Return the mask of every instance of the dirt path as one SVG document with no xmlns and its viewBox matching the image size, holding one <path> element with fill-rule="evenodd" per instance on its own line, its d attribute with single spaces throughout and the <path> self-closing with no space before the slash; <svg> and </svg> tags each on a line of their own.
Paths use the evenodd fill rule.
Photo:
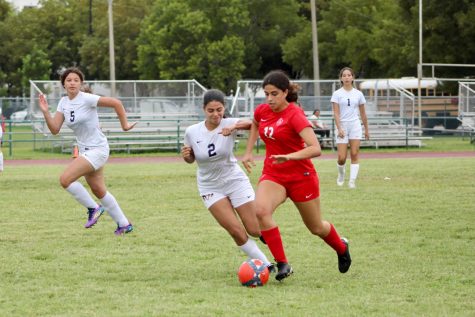
<svg viewBox="0 0 475 317">
<path fill-rule="evenodd" d="M 360 153 L 360 159 L 377 159 L 400 158 L 449 158 L 470 157 L 475 158 L 475 151 L 465 151 L 461 152 L 409 152 L 387 153 L 383 152 L 379 153 Z M 113 164 L 136 163 L 158 163 L 181 162 L 182 158 L 179 156 L 174 156 L 172 157 L 111 157 L 108 162 Z M 28 165 L 64 165 L 71 161 L 69 159 L 56 159 L 34 160 L 9 160 L 6 157 L 5 162 L 5 166 Z M 336 153 L 323 153 L 318 159 L 329 160 L 336 159 Z M 255 156 L 255 160 L 263 160 L 263 155 Z"/>
</svg>

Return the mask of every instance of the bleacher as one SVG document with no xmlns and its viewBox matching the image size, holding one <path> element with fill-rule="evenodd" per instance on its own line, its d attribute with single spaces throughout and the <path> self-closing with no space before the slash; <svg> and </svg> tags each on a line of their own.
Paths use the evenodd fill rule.
<svg viewBox="0 0 475 317">
<path fill-rule="evenodd" d="M 189 113 L 171 114 L 162 114 L 158 119 L 156 114 L 148 116 L 142 113 L 140 114 L 128 114 L 129 122 L 137 121 L 137 125 L 133 129 L 126 132 L 122 130 L 119 120 L 110 116 L 107 117 L 101 116 L 100 121 L 101 128 L 108 140 L 111 152 L 116 151 L 129 153 L 143 151 L 179 151 L 183 143 L 183 139 L 185 130 L 188 126 L 197 122 L 200 120 L 196 114 Z M 53 148 L 58 148 L 62 152 L 67 153 L 71 153 L 75 143 L 75 137 L 72 130 L 64 125 L 58 135 L 53 136 L 49 131 L 44 121 L 40 120 L 33 125 L 34 129 L 50 140 Z"/>
</svg>

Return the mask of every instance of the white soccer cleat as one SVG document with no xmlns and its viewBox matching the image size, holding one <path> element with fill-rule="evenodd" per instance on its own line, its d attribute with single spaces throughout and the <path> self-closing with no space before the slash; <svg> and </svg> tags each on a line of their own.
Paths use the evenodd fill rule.
<svg viewBox="0 0 475 317">
<path fill-rule="evenodd" d="M 344 182 L 345 175 L 344 174 L 342 175 L 339 174 L 337 180 L 337 182 L 336 180 L 338 186 L 343 186 Z"/>
<path fill-rule="evenodd" d="M 355 182 L 354 180 L 350 180 L 348 184 L 349 188 L 352 189 L 356 188 Z"/>
</svg>

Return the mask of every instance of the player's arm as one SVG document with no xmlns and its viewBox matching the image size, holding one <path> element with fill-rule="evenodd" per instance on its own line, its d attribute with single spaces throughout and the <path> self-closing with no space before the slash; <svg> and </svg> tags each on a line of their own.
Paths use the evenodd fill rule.
<svg viewBox="0 0 475 317">
<path fill-rule="evenodd" d="M 121 126 L 124 131 L 128 131 L 132 129 L 137 123 L 138 122 L 129 123 L 127 117 L 125 109 L 122 103 L 119 99 L 110 97 L 100 97 L 98 101 L 98 106 L 114 108 L 115 111 L 118 117 L 121 124 Z"/>
<path fill-rule="evenodd" d="M 360 104 L 362 105 L 359 105 L 359 108 L 361 119 L 363 123 L 365 131 L 365 139 L 368 140 L 369 140 L 369 134 L 368 121 L 365 109 L 365 105 L 364 104 Z"/>
<path fill-rule="evenodd" d="M 42 112 L 49 130 L 54 135 L 58 134 L 64 121 L 64 114 L 58 111 L 56 111 L 53 117 L 51 115 L 49 111 L 49 106 L 45 96 L 46 95 L 40 94 L 39 99 L 39 104 L 41 112 Z"/>
<path fill-rule="evenodd" d="M 338 132 L 337 131 L 337 136 L 341 138 L 345 137 L 344 136 L 344 131 L 341 127 L 340 118 L 340 108 L 338 103 L 332 102 L 332 105 L 335 122 L 336 127 Z"/>
<path fill-rule="evenodd" d="M 242 163 L 248 173 L 250 173 L 252 169 L 253 166 L 255 166 L 255 162 L 254 162 L 252 153 L 255 142 L 256 143 L 258 136 L 258 123 L 254 120 L 252 120 L 248 139 L 245 153 L 242 159 Z"/>
<path fill-rule="evenodd" d="M 291 160 L 297 160 L 310 159 L 321 155 L 321 148 L 317 138 L 312 128 L 310 127 L 305 127 L 299 134 L 305 142 L 306 146 L 304 149 L 292 153 L 280 155 L 272 155 L 271 158 L 274 159 L 274 163 L 282 163 Z"/>
<path fill-rule="evenodd" d="M 223 136 L 227 136 L 231 135 L 233 131 L 240 130 L 248 130 L 251 128 L 252 122 L 250 119 L 240 119 L 234 124 L 223 128 L 221 132 L 220 132 Z"/>
</svg>

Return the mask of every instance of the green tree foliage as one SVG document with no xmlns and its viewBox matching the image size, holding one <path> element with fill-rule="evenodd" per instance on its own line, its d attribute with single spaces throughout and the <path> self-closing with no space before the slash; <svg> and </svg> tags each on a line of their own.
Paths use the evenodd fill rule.
<svg viewBox="0 0 475 317">
<path fill-rule="evenodd" d="M 225 90 L 235 86 L 237 80 L 241 78 L 244 67 L 244 40 L 237 34 L 247 25 L 249 20 L 244 11 L 238 9 L 242 2 L 238 0 L 226 1 L 220 1 L 222 6 L 213 6 L 207 1 L 171 1 L 163 0 L 156 3 L 143 25 L 143 29 L 138 41 L 138 52 L 137 69 L 143 79 L 186 79 L 193 78 L 208 85 Z"/>
<path fill-rule="evenodd" d="M 261 79 L 270 69 L 284 69 L 294 78 L 313 78 L 312 42 L 309 0 L 248 0 L 113 0 L 113 9 L 115 49 L 116 79 L 196 79 L 206 86 L 220 88 L 227 92 L 235 88 L 236 81 L 242 79 Z M 89 80 L 109 78 L 109 45 L 108 0 L 41 0 L 39 7 L 15 11 L 6 0 L 0 1 L 0 95 L 16 96 L 25 92 L 26 76 L 44 76 L 45 66 L 49 65 L 49 78 L 56 80 L 61 69 L 73 65 L 81 67 Z M 413 0 L 318 0 L 317 8 L 320 78 L 335 78 L 342 66 L 351 66 L 361 78 L 416 76 L 418 57 L 418 2 Z M 423 62 L 428 63 L 475 63 L 475 6 L 473 0 L 448 1 L 444 0 L 423 1 Z M 474 73 L 473 69 L 442 68 L 435 74 L 444 77 L 463 77 Z"/>
<path fill-rule="evenodd" d="M 136 39 L 139 35 L 141 23 L 152 5 L 153 0 L 114 0 L 112 4 L 113 14 L 114 40 L 115 66 L 116 79 L 136 79 L 139 75 L 135 70 L 135 61 L 137 58 Z M 81 0 L 81 4 L 78 9 L 83 17 L 87 17 L 87 21 L 83 21 L 83 25 L 88 25 L 88 28 L 83 30 L 83 41 L 79 49 L 81 64 L 88 78 L 95 79 L 110 79 L 109 43 L 108 1 L 93 1 L 92 12 L 92 21 L 89 21 L 89 1 Z"/>
<path fill-rule="evenodd" d="M 21 75 L 21 85 L 23 89 L 24 95 L 29 95 L 29 91 L 26 91 L 26 88 L 29 87 L 29 79 L 48 80 L 50 76 L 50 72 L 52 64 L 48 58 L 48 54 L 44 51 L 36 46 L 34 46 L 30 54 L 25 55 L 22 59 L 22 66 L 19 72 Z"/>
</svg>

